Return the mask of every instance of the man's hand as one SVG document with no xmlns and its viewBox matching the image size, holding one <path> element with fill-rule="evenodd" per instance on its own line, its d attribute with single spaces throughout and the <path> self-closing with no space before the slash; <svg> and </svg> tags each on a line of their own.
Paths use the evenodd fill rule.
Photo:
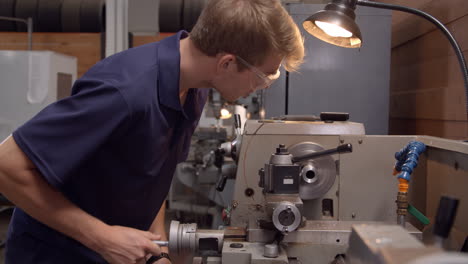
<svg viewBox="0 0 468 264">
<path fill-rule="evenodd" d="M 147 254 L 156 255 L 160 255 L 160 250 L 159 246 L 153 243 L 152 240 L 159 240 L 160 236 L 149 232 L 121 226 L 110 226 L 99 233 L 94 250 L 100 254 L 107 261 L 111 264 L 128 264 L 145 263 L 145 257 Z"/>
</svg>

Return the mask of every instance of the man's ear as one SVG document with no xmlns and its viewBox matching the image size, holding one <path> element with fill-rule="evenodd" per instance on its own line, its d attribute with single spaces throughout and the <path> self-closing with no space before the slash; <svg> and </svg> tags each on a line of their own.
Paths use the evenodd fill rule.
<svg viewBox="0 0 468 264">
<path fill-rule="evenodd" d="M 235 64 L 235 56 L 231 54 L 224 53 L 222 54 L 218 54 L 217 57 L 218 57 L 217 64 L 217 71 L 219 72 L 228 71 L 230 64 Z"/>
</svg>

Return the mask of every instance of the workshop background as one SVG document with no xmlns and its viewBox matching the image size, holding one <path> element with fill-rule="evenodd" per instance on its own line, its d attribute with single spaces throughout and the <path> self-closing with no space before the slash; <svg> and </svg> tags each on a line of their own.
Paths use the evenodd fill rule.
<svg viewBox="0 0 468 264">
<path fill-rule="evenodd" d="M 468 135 L 468 126 L 465 108 L 465 99 L 462 75 L 459 72 L 457 60 L 449 43 L 443 34 L 430 23 L 416 16 L 400 12 L 392 12 L 391 39 L 391 57 L 389 115 L 389 134 L 430 135 L 453 139 L 466 139 Z M 102 58 L 103 46 L 102 28 L 97 23 L 92 30 L 97 32 L 87 32 L 86 26 L 79 27 L 79 22 L 74 21 L 79 32 L 41 32 L 40 28 L 34 31 L 33 50 L 49 50 L 76 57 L 78 61 L 78 77 Z M 397 0 L 386 0 L 381 2 L 399 4 L 420 9 L 433 15 L 446 25 L 458 41 L 462 49 L 466 53 L 468 37 L 463 33 L 468 24 L 468 2 L 463 0 L 415 0 L 411 1 Z M 172 34 L 169 32 L 155 33 L 159 31 L 157 20 L 158 5 L 156 0 L 141 0 L 139 1 L 129 1 L 129 17 L 128 17 L 131 46 L 137 46 L 161 39 Z M 13 29 L 3 21 L 0 28 L 0 50 L 27 50 L 26 33 L 14 32 L 5 32 L 6 28 Z M 10 16 L 14 13 L 14 0 L 2 0 L 0 4 L 0 16 Z M 49 1 L 27 0 L 16 0 L 18 6 L 21 2 L 30 6 Z M 68 0 L 71 6 L 80 6 L 80 0 Z M 365 36 L 365 41 L 372 41 L 372 36 Z M 200 8 L 200 4 L 193 4 L 194 9 Z M 317 0 L 316 3 L 323 3 L 327 1 Z M 104 1 L 96 1 L 103 5 Z M 53 31 L 61 31 L 59 27 Z"/>
<path fill-rule="evenodd" d="M 458 140 L 468 140 L 468 126 L 465 91 L 457 59 L 446 37 L 430 23 L 416 16 L 400 12 L 376 12 L 376 16 L 388 17 L 390 24 L 381 26 L 388 31 L 380 32 L 378 37 L 365 34 L 363 50 L 375 39 L 389 44 L 379 47 L 385 55 L 381 58 L 369 57 L 373 62 L 379 62 L 387 65 L 388 77 L 384 71 L 377 79 L 386 90 L 367 90 L 367 92 L 384 95 L 377 100 L 373 97 L 357 94 L 350 103 L 364 115 L 372 115 L 378 125 L 366 124 L 367 117 L 353 119 L 353 111 L 350 120 L 365 123 L 367 134 L 394 135 L 426 135 Z M 61 80 L 67 83 L 83 75 L 90 67 L 109 54 L 109 50 L 118 50 L 118 46 L 107 33 L 120 27 L 127 27 L 128 36 L 121 37 L 130 48 L 160 40 L 183 28 L 190 30 L 203 6 L 204 0 L 128 0 L 126 20 L 121 21 L 119 17 L 118 0 L 0 0 L 0 16 L 23 18 L 33 17 L 32 51 L 52 51 L 76 58 L 76 75 Z M 207 110 L 200 125 L 226 127 L 221 133 L 219 129 L 200 130 L 195 135 L 197 142 L 205 142 L 195 146 L 187 164 L 178 168 L 179 177 L 174 177 L 180 182 L 174 185 L 177 191 L 171 191 L 171 195 L 184 195 L 169 198 L 169 218 L 200 222 L 206 226 L 217 226 L 218 208 L 224 208 L 233 191 L 219 194 L 214 191 L 216 181 L 215 172 L 206 173 L 206 168 L 213 165 L 210 154 L 216 144 L 232 138 L 235 133 L 232 120 L 224 120 Z M 466 59 L 468 44 L 468 0 L 383 0 L 378 2 L 402 5 L 419 9 L 431 14 L 447 26 L 459 43 Z M 246 108 L 245 118 L 255 119 L 287 114 L 319 114 L 319 110 L 308 113 L 293 108 L 298 105 L 294 100 L 294 85 L 290 84 L 285 101 L 277 102 L 279 87 L 272 87 L 273 91 L 253 95 L 239 104 Z M 0 21 L 0 51 L 28 49 L 27 27 L 21 21 Z M 8 201 L 3 201 L 4 206 L 0 213 L 0 239 L 4 239 L 11 211 Z M 207 106 L 220 110 L 226 103 L 214 93 Z M 188 174 L 199 173 L 201 170 L 206 174 L 201 183 L 188 180 Z M 106 24 L 109 20 L 109 5 L 116 6 L 115 18 L 116 24 Z M 322 111 L 343 111 L 338 107 L 345 105 L 347 97 L 338 99 L 336 109 L 325 109 Z M 9 129 L 6 125 L 2 126 L 2 109 L 0 105 L 0 133 Z M 8 94 L 0 79 L 0 103 L 2 94 Z M 365 106 L 376 106 L 377 113 L 371 113 Z M 306 2 L 322 5 L 328 2 L 321 0 Z M 228 181 L 226 189 L 232 189 L 233 183 Z M 235 106 L 228 106 L 231 111 L 237 113 Z M 272 103 L 282 109 L 270 109 Z M 363 7 L 358 13 L 368 15 Z M 214 142 L 207 139 L 207 135 L 216 138 Z M 57 94 L 55 99 L 66 96 Z M 371 78 L 360 74 L 359 78 Z M 315 90 L 309 90 L 312 97 Z M 327 97 L 326 91 L 320 96 Z M 188 169 L 188 164 L 196 170 Z M 295 77 L 291 75 L 291 84 Z M 196 203 L 189 205 L 189 200 Z"/>
</svg>

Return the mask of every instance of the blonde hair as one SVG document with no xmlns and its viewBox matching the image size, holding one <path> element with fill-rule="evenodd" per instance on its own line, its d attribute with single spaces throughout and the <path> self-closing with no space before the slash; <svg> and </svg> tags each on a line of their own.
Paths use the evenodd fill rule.
<svg viewBox="0 0 468 264">
<path fill-rule="evenodd" d="M 303 61 L 304 53 L 303 39 L 297 26 L 278 0 L 209 0 L 190 34 L 191 38 L 198 49 L 208 56 L 215 56 L 220 53 L 228 53 L 236 55 L 244 59 L 252 65 L 261 65 L 269 55 L 273 54 L 284 57 L 283 65 L 287 71 L 295 71 Z M 243 65 L 238 64 L 241 70 Z"/>
</svg>

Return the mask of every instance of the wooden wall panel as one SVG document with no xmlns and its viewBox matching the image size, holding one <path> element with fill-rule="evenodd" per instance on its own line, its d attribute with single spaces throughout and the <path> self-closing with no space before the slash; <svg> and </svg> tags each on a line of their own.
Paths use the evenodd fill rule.
<svg viewBox="0 0 468 264">
<path fill-rule="evenodd" d="M 173 33 L 161 33 L 159 34 L 154 36 L 146 35 L 134 35 L 133 38 L 133 47 L 135 47 L 146 44 L 159 41 L 169 36 L 171 36 L 175 34 Z"/>
<path fill-rule="evenodd" d="M 449 56 L 455 54 L 453 49 L 445 35 L 439 30 L 435 30 L 418 38 L 392 49 L 392 66 L 398 66 L 411 64 L 440 57 Z M 464 16 L 446 25 L 456 39 L 463 51 L 468 51 L 468 35 L 466 29 L 468 22 L 468 16 Z"/>
<path fill-rule="evenodd" d="M 393 11 L 391 83 L 390 88 L 390 134 L 402 134 L 429 135 L 455 139 L 468 139 L 468 126 L 466 110 L 466 100 L 464 84 L 458 61 L 449 42 L 443 34 L 428 22 L 414 15 Z M 381 2 L 392 3 L 419 8 L 433 15 L 446 25 L 458 41 L 466 57 L 468 53 L 468 35 L 466 29 L 468 25 L 468 0 L 416 0 L 412 1 L 394 0 L 382 0 Z"/>
<path fill-rule="evenodd" d="M 464 140 L 468 139 L 468 123 L 465 121 L 452 121 L 440 120 L 418 119 L 390 118 L 390 122 L 389 126 L 390 130 L 389 133 L 395 135 L 426 135 L 446 138 L 460 140 Z"/>
<path fill-rule="evenodd" d="M 92 66 L 100 60 L 101 56 L 101 37 L 100 33 L 33 33 L 33 50 L 48 50 L 76 57 L 78 61 L 78 77 L 80 77 Z M 27 37 L 26 33 L 8 32 L 0 32 L 0 50 L 27 50 Z"/>
<path fill-rule="evenodd" d="M 410 1 L 400 0 L 381 0 L 378 2 L 383 2 L 391 4 L 396 4 L 419 9 L 430 14 L 443 23 L 446 24 L 466 15 L 468 12 L 468 1 L 464 0 L 414 0 Z M 405 12 L 394 11 L 393 28 L 392 47 L 398 46 L 410 40 L 414 39 L 431 31 L 435 30 L 436 27 L 428 21 L 415 15 L 404 13 Z"/>
<path fill-rule="evenodd" d="M 412 65 L 397 67 L 392 67 L 392 72 L 390 98 L 390 117 L 433 119 L 466 121 L 465 105 L 466 105 L 464 84 L 457 58 L 453 56 L 448 57 L 441 57 L 427 62 L 417 63 Z"/>
</svg>

